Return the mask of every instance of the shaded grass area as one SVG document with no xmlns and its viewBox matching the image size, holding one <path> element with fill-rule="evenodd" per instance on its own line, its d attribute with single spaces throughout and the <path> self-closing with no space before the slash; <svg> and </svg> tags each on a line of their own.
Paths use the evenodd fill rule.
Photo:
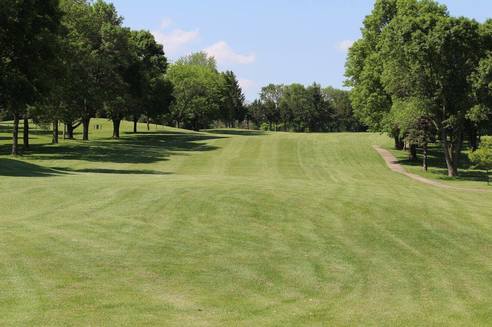
<svg viewBox="0 0 492 327">
<path fill-rule="evenodd" d="M 464 151 L 460 154 L 459 176 L 455 177 L 449 177 L 443 151 L 440 145 L 434 144 L 428 148 L 428 161 L 429 169 L 427 173 L 422 170 L 422 163 L 423 155 L 419 148 L 417 160 L 413 161 L 408 159 L 408 153 L 404 151 L 391 150 L 399 160 L 400 165 L 401 164 L 411 171 L 427 177 L 449 182 L 481 182 L 476 184 L 481 187 L 483 183 L 487 183 L 487 176 L 485 170 L 476 169 L 470 161 L 467 155 L 468 149 L 465 147 Z"/>
<path fill-rule="evenodd" d="M 275 133 L 254 136 L 229 133 L 196 133 L 165 127 L 153 127 L 151 131 L 131 134 L 132 123 L 123 122 L 121 141 L 111 140 L 110 122 L 96 120 L 104 129 L 91 132 L 91 142 L 67 141 L 52 147 L 48 134 L 36 136 L 31 150 L 16 160 L 4 154 L 0 159 L 0 326 L 38 325 L 45 326 L 232 326 L 487 326 L 492 316 L 492 195 L 488 193 L 469 193 L 430 187 L 390 171 L 371 145 L 390 146 L 392 140 L 380 135 L 365 133 L 309 134 Z M 0 141 L 3 149 L 8 147 L 7 141 Z"/>
<path fill-rule="evenodd" d="M 252 130 L 232 129 L 227 129 L 223 128 L 225 129 L 212 129 L 202 130 L 205 132 L 213 134 L 231 135 L 242 136 L 254 136 L 267 135 L 268 133 L 263 131 L 257 130 Z"/>
</svg>

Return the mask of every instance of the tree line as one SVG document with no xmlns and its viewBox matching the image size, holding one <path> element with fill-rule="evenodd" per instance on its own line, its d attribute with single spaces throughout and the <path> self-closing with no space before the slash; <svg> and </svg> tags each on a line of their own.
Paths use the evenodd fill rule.
<svg viewBox="0 0 492 327">
<path fill-rule="evenodd" d="M 306 87 L 301 84 L 294 83 L 289 85 L 282 85 L 270 84 L 262 88 L 258 99 L 252 102 L 247 108 L 246 119 L 265 130 L 278 130 L 300 132 L 320 132 L 365 131 L 366 127 L 354 116 L 349 95 L 350 91 L 336 89 L 331 87 L 322 88 L 319 84 L 315 83 Z"/>
<path fill-rule="evenodd" d="M 244 96 L 233 72 L 218 72 L 214 58 L 209 58 L 203 53 L 197 53 L 178 60 L 170 65 L 161 46 L 149 31 L 136 31 L 124 26 L 122 18 L 113 5 L 102 0 L 4 0 L 0 13 L 0 112 L 3 119 L 13 121 L 12 134 L 12 154 L 19 154 L 19 122 L 23 121 L 23 148 L 29 148 L 29 121 L 52 125 L 54 143 L 58 143 L 59 135 L 58 125 L 63 122 L 66 138 L 74 138 L 74 130 L 81 126 L 83 140 L 89 140 L 90 120 L 96 117 L 110 118 L 113 123 L 113 138 L 119 138 L 121 119 L 133 120 L 135 133 L 140 120 L 171 123 L 184 128 L 200 129 L 208 126 L 212 120 L 221 119 L 230 125 L 239 117 L 233 116 L 244 108 Z"/>
<path fill-rule="evenodd" d="M 376 0 L 373 12 L 364 19 L 362 30 L 362 36 L 350 49 L 346 66 L 347 85 L 351 87 L 351 99 L 355 114 L 370 130 L 388 132 L 394 139 L 396 148 L 408 147 L 411 158 L 416 158 L 418 148 L 422 149 L 425 169 L 428 145 L 434 142 L 440 143 L 445 158 L 449 177 L 458 175 L 459 157 L 464 145 L 468 145 L 472 151 L 477 149 L 481 136 L 490 132 L 492 113 L 490 109 L 492 104 L 492 20 L 481 23 L 469 18 L 451 16 L 446 7 L 433 0 Z"/>
</svg>

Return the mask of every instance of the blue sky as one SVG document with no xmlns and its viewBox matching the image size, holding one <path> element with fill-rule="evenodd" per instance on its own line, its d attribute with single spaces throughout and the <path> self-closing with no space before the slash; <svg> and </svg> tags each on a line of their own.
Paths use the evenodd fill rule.
<svg viewBox="0 0 492 327">
<path fill-rule="evenodd" d="M 296 82 L 307 84 L 315 82 L 336 87 L 342 87 L 344 78 L 343 74 L 347 47 L 360 36 L 360 29 L 363 18 L 372 10 L 373 0 L 207 0 L 112 0 L 119 12 L 125 19 L 125 25 L 135 29 L 149 29 L 163 45 L 170 60 L 195 51 L 205 50 L 216 57 L 221 70 L 230 69 L 235 72 L 242 85 L 248 100 L 255 99 L 261 86 L 271 83 L 289 83 Z M 492 16 L 492 0 L 442 0 L 453 15 L 470 17 L 482 21 Z"/>
</svg>

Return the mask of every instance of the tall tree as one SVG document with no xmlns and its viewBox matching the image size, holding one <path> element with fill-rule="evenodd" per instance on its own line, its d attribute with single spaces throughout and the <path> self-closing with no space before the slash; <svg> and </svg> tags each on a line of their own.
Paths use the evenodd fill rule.
<svg viewBox="0 0 492 327">
<path fill-rule="evenodd" d="M 218 118 L 219 109 L 222 102 L 224 81 L 222 75 L 216 70 L 215 66 L 211 64 L 215 60 L 206 58 L 202 52 L 179 60 L 169 68 L 167 75 L 168 80 L 173 84 L 173 94 L 174 101 L 171 107 L 171 113 L 173 118 L 176 122 L 178 127 L 190 128 L 196 130 L 208 127 L 212 120 Z M 194 60 L 199 57 L 201 60 Z"/>
<path fill-rule="evenodd" d="M 382 45 L 384 61 L 384 74 L 383 79 L 386 91 L 391 94 L 393 98 L 403 99 L 416 98 L 428 104 L 424 109 L 426 116 L 432 119 L 440 136 L 440 140 L 448 169 L 448 176 L 454 176 L 458 174 L 459 157 L 463 141 L 463 133 L 467 115 L 473 104 L 471 83 L 470 78 L 477 66 L 480 58 L 480 39 L 478 23 L 464 18 L 451 18 L 436 5 L 430 8 L 431 2 L 422 2 L 423 8 L 405 8 L 388 26 L 385 30 Z"/>
<path fill-rule="evenodd" d="M 44 93 L 48 91 L 48 85 L 46 81 L 51 74 L 47 74 L 47 69 L 51 69 L 51 61 L 55 54 L 56 37 L 60 24 L 60 13 L 57 0 L 26 0 L 22 1 L 12 0 L 5 0 L 2 4 L 2 9 L 0 13 L 0 29 L 1 33 L 0 60 L 1 71 L 0 82 L 1 106 L 5 108 L 12 114 L 14 122 L 12 137 L 12 155 L 18 154 L 18 137 L 19 121 L 26 113 L 27 106 L 33 103 Z"/>
<path fill-rule="evenodd" d="M 244 119 L 244 105 L 245 97 L 240 86 L 238 81 L 235 75 L 232 71 L 227 71 L 223 73 L 224 87 L 224 91 L 223 102 L 221 108 L 221 119 L 225 122 L 227 127 L 235 127 L 235 121 L 239 121 Z"/>
<path fill-rule="evenodd" d="M 130 41 L 136 53 L 135 60 L 131 66 L 129 77 L 130 92 L 132 96 L 133 100 L 130 110 L 134 124 L 134 132 L 137 133 L 137 122 L 141 115 L 145 114 L 148 123 L 149 118 L 154 118 L 168 110 L 170 100 L 171 90 L 164 77 L 167 67 L 167 59 L 164 53 L 163 46 L 157 43 L 153 35 L 147 31 L 131 31 Z"/>
<path fill-rule="evenodd" d="M 269 128 L 271 130 L 273 129 L 273 125 L 275 125 L 275 130 L 277 130 L 277 126 L 280 121 L 280 102 L 282 97 L 284 86 L 282 85 L 269 84 L 261 89 L 260 96 L 260 100 L 262 104 L 265 114 L 266 119 L 268 120 Z"/>
<path fill-rule="evenodd" d="M 362 31 L 362 38 L 356 41 L 350 49 L 346 65 L 346 85 L 352 88 L 350 95 L 355 114 L 360 121 L 374 131 L 389 131 L 395 138 L 395 147 L 400 148 L 402 147 L 401 141 L 398 137 L 399 132 L 397 126 L 384 126 L 384 118 L 389 112 L 392 104 L 391 97 L 385 90 L 381 80 L 382 74 L 382 61 L 379 50 L 379 42 L 382 32 L 385 28 L 397 14 L 397 0 L 376 0 L 372 13 L 364 19 Z"/>
</svg>

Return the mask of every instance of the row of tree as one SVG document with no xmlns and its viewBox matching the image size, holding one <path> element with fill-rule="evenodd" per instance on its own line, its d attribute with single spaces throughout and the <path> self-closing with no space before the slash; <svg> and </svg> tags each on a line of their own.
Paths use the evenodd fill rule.
<svg viewBox="0 0 492 327">
<path fill-rule="evenodd" d="M 134 132 L 137 132 L 137 122 L 142 119 L 171 123 L 186 128 L 198 129 L 208 127 L 212 121 L 221 119 L 229 126 L 243 119 L 245 114 L 244 97 L 235 75 L 230 71 L 222 73 L 217 70 L 215 60 L 200 52 L 180 59 L 176 63 L 169 65 L 162 46 L 156 42 L 152 34 L 147 31 L 135 31 L 123 26 L 123 20 L 113 5 L 100 0 L 5 0 L 0 11 L 0 109 L 4 118 L 13 121 L 12 136 L 12 154 L 18 154 L 19 121 L 23 120 L 23 148 L 29 148 L 29 121 L 53 125 L 53 143 L 58 143 L 58 127 L 60 122 L 64 123 L 67 138 L 74 138 L 74 130 L 82 125 L 82 140 L 89 140 L 89 121 L 95 117 L 103 117 L 113 120 L 113 138 L 119 138 L 121 119 L 134 120 Z"/>
<path fill-rule="evenodd" d="M 331 87 L 322 88 L 319 84 L 315 83 L 307 87 L 301 84 L 281 85 L 270 84 L 262 88 L 259 98 L 247 107 L 246 118 L 265 129 L 304 132 L 351 131 L 364 131 L 365 127 L 354 117 L 348 91 L 335 89 Z"/>
<path fill-rule="evenodd" d="M 125 117 L 132 116 L 135 121 L 144 113 L 149 118 L 157 115 L 170 104 L 172 87 L 164 76 L 168 65 L 162 46 L 156 43 L 152 34 L 146 31 L 134 31 L 122 26 L 122 20 L 113 5 L 100 0 L 93 3 L 85 0 L 25 0 L 21 1 L 7 0 L 0 13 L 1 44 L 0 49 L 0 106 L 13 121 L 13 135 L 12 154 L 18 154 L 18 132 L 20 119 L 24 119 L 24 147 L 29 147 L 29 120 L 53 123 L 53 142 L 58 143 L 58 124 L 61 120 L 66 126 L 68 138 L 73 138 L 73 131 L 79 125 L 83 125 L 83 139 L 88 140 L 90 119 L 99 115 L 112 119 L 114 128 L 113 137 L 118 138 L 120 122 Z"/>
<path fill-rule="evenodd" d="M 377 0 L 371 14 L 365 18 L 362 30 L 362 36 L 350 49 L 346 67 L 347 85 L 352 87 L 351 98 L 356 116 L 372 130 L 388 132 L 395 140 L 395 146 L 402 149 L 406 142 L 414 158 L 418 147 L 423 148 L 425 161 L 428 144 L 438 140 L 443 149 L 449 176 L 458 175 L 459 158 L 465 140 L 472 149 L 476 149 L 481 135 L 490 131 L 492 96 L 492 20 L 481 24 L 472 19 L 452 17 L 444 6 L 432 0 Z"/>
</svg>

